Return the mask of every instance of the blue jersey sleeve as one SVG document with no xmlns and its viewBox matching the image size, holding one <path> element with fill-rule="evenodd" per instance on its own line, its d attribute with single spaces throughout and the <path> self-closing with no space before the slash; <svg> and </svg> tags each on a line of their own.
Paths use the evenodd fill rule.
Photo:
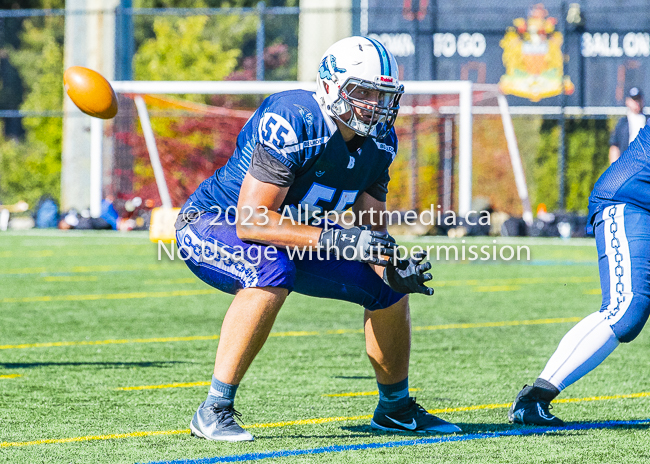
<svg viewBox="0 0 650 464">
<path fill-rule="evenodd" d="M 305 140 L 308 136 L 302 116 L 293 105 L 288 104 L 282 99 L 274 99 L 269 101 L 267 106 L 263 109 L 259 121 L 257 138 L 262 146 L 268 153 L 287 167 L 294 173 L 302 166 L 305 160 L 304 152 Z"/>
<path fill-rule="evenodd" d="M 398 142 L 394 127 L 386 138 L 380 141 L 376 141 L 377 148 L 385 154 L 386 164 L 385 170 L 379 177 L 366 191 L 371 196 L 379 201 L 385 202 L 388 191 L 388 186 L 390 178 L 389 168 L 396 155 L 398 148 Z"/>
</svg>

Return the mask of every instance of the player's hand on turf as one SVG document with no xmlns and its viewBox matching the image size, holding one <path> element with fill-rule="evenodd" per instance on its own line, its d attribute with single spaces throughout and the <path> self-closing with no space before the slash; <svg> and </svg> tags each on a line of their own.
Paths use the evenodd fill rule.
<svg viewBox="0 0 650 464">
<path fill-rule="evenodd" d="M 321 234 L 318 245 L 323 248 L 328 252 L 333 252 L 342 258 L 347 260 L 358 261 L 384 266 L 389 262 L 384 258 L 394 256 L 395 241 L 389 234 L 370 230 L 370 226 L 363 226 L 361 227 L 354 227 L 347 229 L 334 229 L 324 230 Z"/>
<path fill-rule="evenodd" d="M 383 279 L 392 289 L 398 292 L 407 294 L 414 293 L 419 293 L 430 296 L 434 294 L 434 289 L 424 285 L 425 282 L 432 280 L 432 275 L 428 272 L 431 268 L 430 262 L 421 263 L 426 256 L 425 252 L 415 253 L 410 259 L 403 259 L 391 260 L 384 270 Z"/>
</svg>

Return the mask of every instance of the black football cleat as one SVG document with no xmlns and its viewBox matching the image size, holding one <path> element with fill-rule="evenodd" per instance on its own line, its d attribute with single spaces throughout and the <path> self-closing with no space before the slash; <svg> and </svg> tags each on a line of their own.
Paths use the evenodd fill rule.
<svg viewBox="0 0 650 464">
<path fill-rule="evenodd" d="M 387 412 L 383 411 L 378 407 L 375 411 L 374 415 L 371 421 L 371 427 L 378 430 L 394 432 L 438 433 L 452 433 L 463 432 L 459 427 L 443 420 L 427 412 L 424 408 L 417 404 L 415 398 L 409 398 L 409 404 L 400 410 L 392 412 Z"/>
<path fill-rule="evenodd" d="M 526 425 L 532 425 L 556 427 L 562 427 L 566 424 L 560 419 L 549 412 L 552 407 L 549 401 L 544 400 L 539 397 L 537 388 L 531 386 L 525 385 L 523 389 L 518 393 L 507 415 L 510 422 Z"/>
</svg>

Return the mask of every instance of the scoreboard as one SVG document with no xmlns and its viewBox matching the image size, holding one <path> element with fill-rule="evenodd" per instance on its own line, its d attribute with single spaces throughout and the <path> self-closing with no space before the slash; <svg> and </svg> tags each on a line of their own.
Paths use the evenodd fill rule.
<svg viewBox="0 0 650 464">
<path fill-rule="evenodd" d="M 650 0 L 593 0 L 578 2 L 549 1 L 542 3 L 518 0 L 510 0 L 505 7 L 503 1 L 489 0 L 354 0 L 360 14 L 354 17 L 355 32 L 379 39 L 395 54 L 403 80 L 448 80 L 469 79 L 476 83 L 498 84 L 508 98 L 510 105 L 615 107 L 623 105 L 627 89 L 636 86 L 650 94 Z"/>
</svg>

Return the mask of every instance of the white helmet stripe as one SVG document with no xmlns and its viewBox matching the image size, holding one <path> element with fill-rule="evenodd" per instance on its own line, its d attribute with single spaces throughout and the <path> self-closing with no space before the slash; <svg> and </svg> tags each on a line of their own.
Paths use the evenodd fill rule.
<svg viewBox="0 0 650 464">
<path fill-rule="evenodd" d="M 388 54 L 386 50 L 383 45 L 378 41 L 372 38 L 366 37 L 376 48 L 380 58 L 381 64 L 381 71 L 382 75 L 386 75 L 391 76 L 391 70 L 390 59 L 388 58 Z"/>
<path fill-rule="evenodd" d="M 386 137 L 391 131 L 398 113 L 400 96 L 404 93 L 404 86 L 399 84 L 398 67 L 394 56 L 380 41 L 366 37 L 355 36 L 340 40 L 329 47 L 323 56 L 316 76 L 317 86 L 316 96 L 319 103 L 329 117 L 341 123 L 363 137 L 371 137 L 380 140 Z M 367 101 L 355 97 L 354 91 L 358 88 L 379 92 L 375 101 Z"/>
</svg>

